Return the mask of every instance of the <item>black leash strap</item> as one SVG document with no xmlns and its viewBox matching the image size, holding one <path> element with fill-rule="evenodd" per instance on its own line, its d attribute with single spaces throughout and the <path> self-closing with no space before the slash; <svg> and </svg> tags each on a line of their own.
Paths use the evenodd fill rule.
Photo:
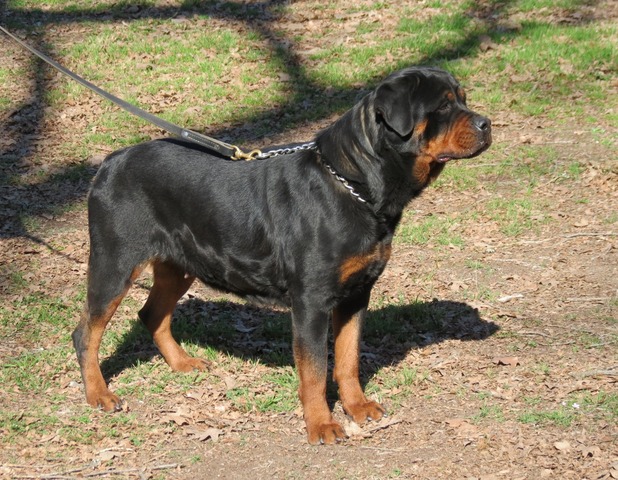
<svg viewBox="0 0 618 480">
<path fill-rule="evenodd" d="M 20 45 L 56 69 L 92 91 L 114 103 L 123 109 L 163 129 L 172 134 L 193 142 L 235 160 L 251 160 L 262 153 L 258 150 L 254 150 L 248 153 L 243 152 L 239 147 L 214 139 L 194 131 L 187 129 L 181 127 L 143 110 L 105 91 L 69 70 L 58 63 L 24 42 L 1 26 L 0 30 Z"/>
</svg>

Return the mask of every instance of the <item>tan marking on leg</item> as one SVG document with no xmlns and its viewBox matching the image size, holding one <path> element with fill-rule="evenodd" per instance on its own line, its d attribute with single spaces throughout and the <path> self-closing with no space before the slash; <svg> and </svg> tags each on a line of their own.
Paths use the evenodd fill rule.
<svg viewBox="0 0 618 480">
<path fill-rule="evenodd" d="M 361 328 L 361 313 L 357 313 L 351 316 L 344 315 L 338 308 L 333 311 L 333 327 L 335 339 L 335 365 L 333 376 L 338 385 L 340 398 L 344 409 L 357 423 L 361 423 L 368 419 L 378 420 L 384 415 L 385 411 L 383 407 L 376 402 L 367 399 L 360 384 L 359 377 L 360 346 Z"/>
<path fill-rule="evenodd" d="M 191 357 L 186 352 L 176 341 L 172 336 L 171 327 L 173 312 L 178 301 L 187 291 L 196 278 L 192 276 L 186 277 L 182 270 L 170 264 L 162 262 L 154 262 L 153 268 L 154 283 L 147 300 L 139 315 L 151 334 L 155 343 L 169 366 L 175 371 L 188 372 L 196 369 L 203 370 L 207 367 L 207 361 Z"/>
<path fill-rule="evenodd" d="M 96 316 L 91 315 L 88 306 L 84 309 L 80 322 L 76 330 L 79 334 L 79 343 L 81 350 L 77 352 L 86 395 L 87 402 L 94 407 L 98 407 L 106 411 L 116 411 L 121 409 L 121 400 L 108 389 L 100 369 L 99 356 L 99 349 L 105 329 L 134 280 L 138 277 L 145 266 L 141 265 L 133 270 L 130 279 L 123 292 L 109 303 L 103 314 Z"/>
<path fill-rule="evenodd" d="M 308 442 L 315 445 L 320 443 L 331 444 L 344 439 L 346 435 L 342 427 L 333 418 L 326 400 L 326 361 L 323 368 L 319 367 L 319 363 L 314 361 L 296 344 L 294 350 L 295 362 L 300 379 L 299 396 L 302 403 L 308 438 Z"/>
</svg>

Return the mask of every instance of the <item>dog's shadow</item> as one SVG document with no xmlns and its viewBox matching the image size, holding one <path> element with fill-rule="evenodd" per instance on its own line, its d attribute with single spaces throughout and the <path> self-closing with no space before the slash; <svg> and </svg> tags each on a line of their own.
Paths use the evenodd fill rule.
<svg viewBox="0 0 618 480">
<path fill-rule="evenodd" d="M 288 311 L 259 307 L 228 301 L 206 301 L 192 298 L 179 303 L 174 314 L 173 333 L 178 342 L 191 349 L 192 344 L 205 347 L 216 356 L 218 352 L 246 360 L 257 360 L 263 364 L 277 367 L 293 365 L 291 319 Z M 456 339 L 464 341 L 482 340 L 496 333 L 500 329 L 495 323 L 482 319 L 477 310 L 465 303 L 435 300 L 428 302 L 415 302 L 407 304 L 392 305 L 370 310 L 364 326 L 361 353 L 361 380 L 364 384 L 383 367 L 396 365 L 404 359 L 411 350 L 418 349 L 450 339 Z M 101 364 L 104 376 L 108 380 L 128 368 L 150 360 L 159 354 L 149 334 L 137 320 L 132 329 L 124 335 L 116 351 Z M 329 357 L 332 361 L 332 339 L 329 348 Z"/>
</svg>

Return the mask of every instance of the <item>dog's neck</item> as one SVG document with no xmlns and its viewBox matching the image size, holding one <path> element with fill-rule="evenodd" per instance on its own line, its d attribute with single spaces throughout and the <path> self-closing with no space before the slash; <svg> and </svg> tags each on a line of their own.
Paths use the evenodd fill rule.
<svg viewBox="0 0 618 480">
<path fill-rule="evenodd" d="M 351 185 L 354 190 L 363 198 L 376 214 L 388 223 L 398 223 L 403 209 L 411 199 L 420 194 L 424 186 L 416 185 L 411 175 L 414 159 L 405 159 L 403 155 L 390 148 L 383 140 L 383 126 L 376 121 L 376 115 L 369 95 L 342 116 L 332 125 L 320 133 L 316 140 L 317 147 L 324 161 L 331 165 L 333 169 Z"/>
</svg>

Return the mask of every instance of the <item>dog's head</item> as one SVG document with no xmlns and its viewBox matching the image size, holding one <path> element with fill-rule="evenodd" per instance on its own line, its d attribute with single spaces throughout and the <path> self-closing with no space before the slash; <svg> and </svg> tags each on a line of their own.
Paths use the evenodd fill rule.
<svg viewBox="0 0 618 480">
<path fill-rule="evenodd" d="M 411 155 L 414 159 L 412 175 L 422 187 L 435 179 L 449 160 L 474 157 L 488 148 L 492 141 L 490 120 L 468 109 L 465 93 L 453 76 L 443 70 L 429 67 L 412 67 L 395 73 L 388 77 L 378 86 L 373 95 L 373 104 L 377 121 L 383 128 L 384 147 L 403 156 Z"/>
</svg>

